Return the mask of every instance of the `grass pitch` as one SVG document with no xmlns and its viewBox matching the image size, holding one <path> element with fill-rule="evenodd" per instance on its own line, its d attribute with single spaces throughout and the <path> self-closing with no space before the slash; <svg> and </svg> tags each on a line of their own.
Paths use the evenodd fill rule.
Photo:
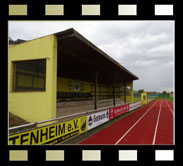
<svg viewBox="0 0 183 166">
<path fill-rule="evenodd" d="M 171 97 L 157 97 L 154 99 L 165 99 L 169 100 L 173 103 L 174 102 L 173 97 L 174 96 L 169 96 Z"/>
</svg>

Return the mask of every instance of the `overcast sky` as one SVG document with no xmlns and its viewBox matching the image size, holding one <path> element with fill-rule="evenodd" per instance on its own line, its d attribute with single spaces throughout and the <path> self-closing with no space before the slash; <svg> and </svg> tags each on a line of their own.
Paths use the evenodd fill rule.
<svg viewBox="0 0 183 166">
<path fill-rule="evenodd" d="M 43 21 L 13 21 L 9 23 L 9 35 L 13 40 L 20 39 L 30 40 L 39 37 L 57 32 L 62 31 L 69 28 L 73 28 L 80 33 L 94 44 L 105 52 L 134 74 L 139 77 L 140 80 L 134 81 L 134 90 L 144 89 L 146 91 L 174 91 L 174 45 L 174 21 Z"/>
</svg>

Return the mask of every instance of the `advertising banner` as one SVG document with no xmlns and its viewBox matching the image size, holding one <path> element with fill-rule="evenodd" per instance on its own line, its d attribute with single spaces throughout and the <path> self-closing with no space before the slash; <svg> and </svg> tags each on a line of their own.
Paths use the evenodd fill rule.
<svg viewBox="0 0 183 166">
<path fill-rule="evenodd" d="M 109 121 L 109 110 L 105 110 L 107 111 L 104 111 L 92 114 L 88 116 L 88 130 L 90 130 L 108 121 Z"/>
<path fill-rule="evenodd" d="M 110 109 L 109 112 L 109 120 L 113 119 L 129 111 L 129 104 L 125 104 L 125 105 L 118 106 Z"/>
<path fill-rule="evenodd" d="M 133 103 L 129 105 L 129 111 L 131 111 L 141 106 L 141 101 L 139 102 Z"/>
<path fill-rule="evenodd" d="M 66 141 L 86 131 L 87 131 L 87 116 L 85 116 L 83 117 L 74 119 L 67 121 L 54 124 L 43 127 L 38 128 L 22 132 L 9 136 L 9 145 L 26 145 L 53 144 Z"/>
</svg>

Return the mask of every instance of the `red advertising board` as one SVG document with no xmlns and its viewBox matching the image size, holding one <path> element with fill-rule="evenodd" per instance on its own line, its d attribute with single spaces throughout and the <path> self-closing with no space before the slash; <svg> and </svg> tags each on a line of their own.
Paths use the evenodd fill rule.
<svg viewBox="0 0 183 166">
<path fill-rule="evenodd" d="M 113 119 L 129 111 L 129 104 L 125 104 L 125 105 L 118 106 L 110 109 L 109 112 L 109 120 Z"/>
</svg>

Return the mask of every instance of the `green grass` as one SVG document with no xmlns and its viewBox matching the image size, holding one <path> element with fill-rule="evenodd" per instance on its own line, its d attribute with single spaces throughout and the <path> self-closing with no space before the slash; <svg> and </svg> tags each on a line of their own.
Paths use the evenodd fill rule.
<svg viewBox="0 0 183 166">
<path fill-rule="evenodd" d="M 141 97 L 133 97 L 133 102 L 141 101 Z"/>
<path fill-rule="evenodd" d="M 173 96 L 169 96 L 171 97 L 157 97 L 154 99 L 165 99 L 170 100 L 173 104 Z"/>
</svg>

